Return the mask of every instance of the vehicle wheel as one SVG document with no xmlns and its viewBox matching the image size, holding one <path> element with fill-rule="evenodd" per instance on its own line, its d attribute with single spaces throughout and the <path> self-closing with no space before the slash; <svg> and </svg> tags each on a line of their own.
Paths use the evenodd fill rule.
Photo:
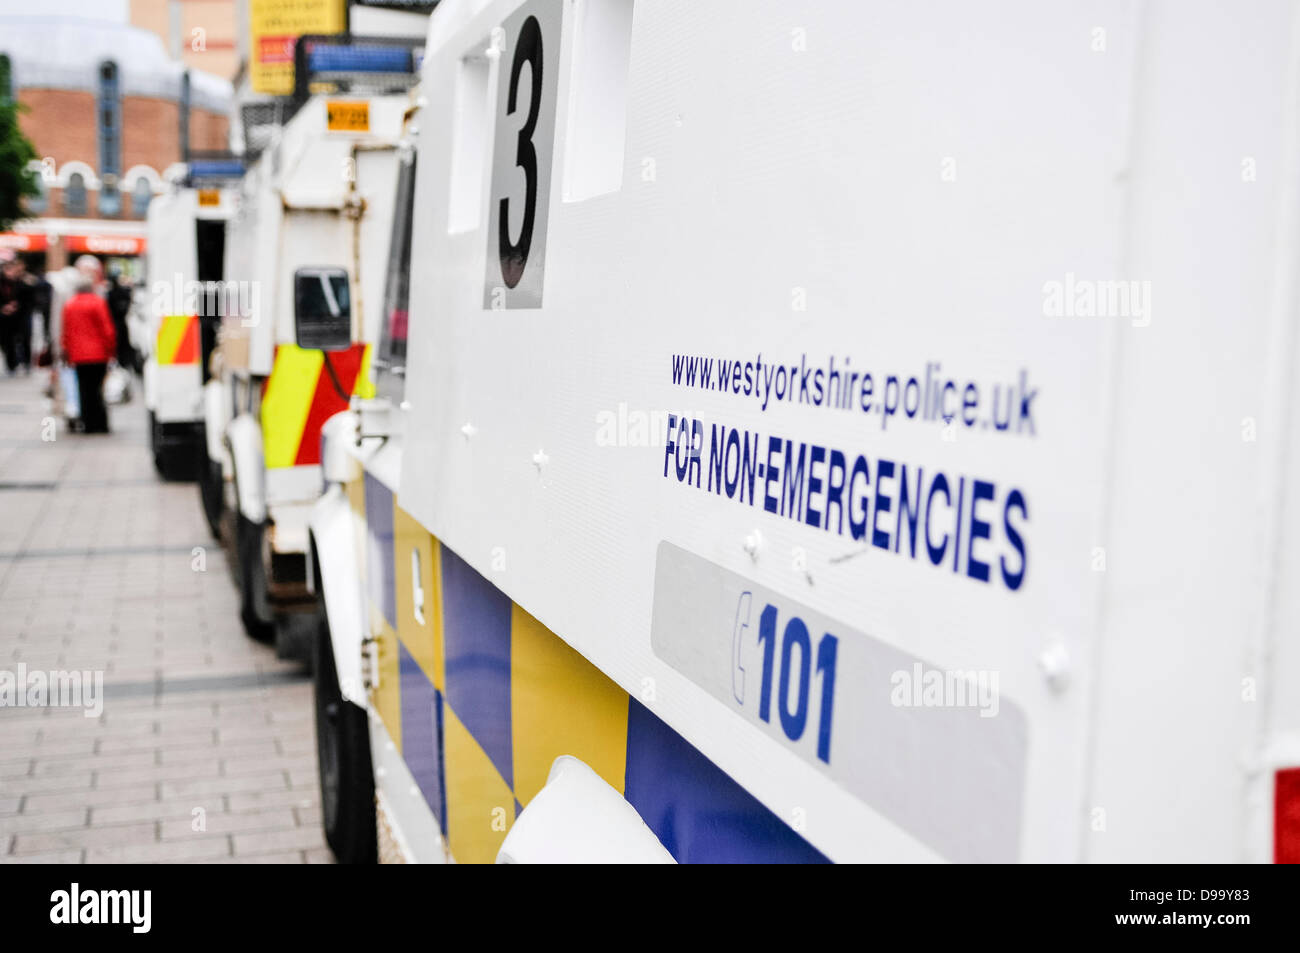
<svg viewBox="0 0 1300 953">
<path fill-rule="evenodd" d="M 274 638 L 275 628 L 270 607 L 266 576 L 262 558 L 262 545 L 265 529 L 263 524 L 256 523 L 239 514 L 237 518 L 236 539 L 240 600 L 241 605 L 240 616 L 247 634 L 256 640 L 268 642 Z"/>
<path fill-rule="evenodd" d="M 154 411 L 149 411 L 149 425 L 150 447 L 156 471 L 164 480 L 168 479 L 165 466 L 166 462 L 164 453 L 161 448 L 159 437 L 159 426 Z"/>
<path fill-rule="evenodd" d="M 221 539 L 223 499 L 223 475 L 220 461 L 213 461 L 204 454 L 200 458 L 199 487 L 202 506 L 207 523 L 214 538 Z"/>
<path fill-rule="evenodd" d="M 279 615 L 276 619 L 274 644 L 277 658 L 284 660 L 301 662 L 308 673 L 314 670 L 315 660 L 315 646 L 318 625 L 315 611 L 311 613 L 293 612 Z"/>
<path fill-rule="evenodd" d="M 154 451 L 154 463 L 156 471 L 163 480 L 169 482 L 183 481 L 186 477 L 183 466 L 177 461 L 176 451 L 159 448 Z"/>
<path fill-rule="evenodd" d="M 155 468 L 163 480 L 170 482 L 186 482 L 193 479 L 194 466 L 192 461 L 185 452 L 185 448 L 175 447 L 155 450 L 154 455 Z"/>
<path fill-rule="evenodd" d="M 196 470 L 195 461 L 197 455 L 190 446 L 183 444 L 166 445 L 161 441 L 162 425 L 157 422 L 155 415 L 150 412 L 150 429 L 151 447 L 156 471 L 165 482 L 182 482 L 194 479 Z"/>
<path fill-rule="evenodd" d="M 377 841 L 373 778 L 366 713 L 363 709 L 343 698 L 339 687 L 323 602 L 318 600 L 315 652 L 315 710 L 323 828 L 326 839 L 339 864 L 372 864 L 377 862 Z"/>
<path fill-rule="evenodd" d="M 238 523 L 240 515 L 237 492 L 237 473 L 233 481 L 222 480 L 221 485 L 220 531 L 218 537 L 226 557 L 226 563 L 232 585 L 238 590 L 240 586 L 240 576 L 238 552 L 236 548 Z"/>
</svg>

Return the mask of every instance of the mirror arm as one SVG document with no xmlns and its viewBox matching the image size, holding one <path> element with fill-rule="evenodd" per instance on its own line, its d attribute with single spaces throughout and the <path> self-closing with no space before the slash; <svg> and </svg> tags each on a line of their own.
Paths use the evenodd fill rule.
<svg viewBox="0 0 1300 953">
<path fill-rule="evenodd" d="M 339 396 L 346 402 L 350 402 L 350 395 L 345 392 L 330 359 L 330 351 L 321 350 L 325 366 L 332 384 Z"/>
</svg>

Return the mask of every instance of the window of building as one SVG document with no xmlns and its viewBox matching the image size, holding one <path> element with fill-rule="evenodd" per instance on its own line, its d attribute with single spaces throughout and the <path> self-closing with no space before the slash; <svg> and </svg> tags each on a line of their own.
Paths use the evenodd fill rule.
<svg viewBox="0 0 1300 953">
<path fill-rule="evenodd" d="M 122 211 L 122 196 L 113 176 L 109 176 L 107 180 L 102 182 L 98 198 L 98 214 L 105 217 L 117 217 Z"/>
<path fill-rule="evenodd" d="M 148 208 L 153 196 L 152 185 L 146 177 L 140 176 L 135 181 L 132 191 L 132 207 L 134 216 L 143 217 L 147 214 Z"/>
<path fill-rule="evenodd" d="M 40 215 L 45 213 L 48 207 L 48 189 L 44 175 L 39 170 L 33 179 L 39 191 L 38 195 L 26 197 L 26 210 L 33 215 Z"/>
<path fill-rule="evenodd" d="M 182 72 L 181 83 L 181 90 L 179 106 L 179 136 L 180 154 L 182 161 L 188 161 L 190 156 L 189 145 L 190 141 L 189 128 L 189 123 L 191 107 L 191 79 L 190 74 L 188 70 Z"/>
<path fill-rule="evenodd" d="M 64 213 L 70 215 L 85 215 L 87 211 L 87 191 L 84 176 L 80 173 L 72 173 L 69 177 L 63 195 Z"/>
<path fill-rule="evenodd" d="M 105 60 L 99 66 L 99 93 L 97 107 L 97 118 L 99 149 L 99 174 L 102 178 L 110 175 L 115 176 L 121 174 L 121 110 L 119 73 L 117 64 L 111 60 Z M 120 197 L 117 202 L 120 208 Z"/>
</svg>

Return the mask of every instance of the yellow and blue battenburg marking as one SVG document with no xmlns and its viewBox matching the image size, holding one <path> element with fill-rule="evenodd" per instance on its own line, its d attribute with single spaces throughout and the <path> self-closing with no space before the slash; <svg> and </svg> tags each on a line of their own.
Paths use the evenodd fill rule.
<svg viewBox="0 0 1300 953">
<path fill-rule="evenodd" d="M 555 757 L 567 754 L 579 757 L 628 800 L 678 862 L 815 862 L 827 859 L 688 742 L 429 533 L 398 506 L 389 487 L 367 473 L 348 488 L 349 498 L 366 520 L 366 569 L 372 629 L 379 639 L 380 679 L 372 700 L 445 835 L 452 857 L 459 862 L 492 862 L 516 816 L 542 788 Z"/>
</svg>

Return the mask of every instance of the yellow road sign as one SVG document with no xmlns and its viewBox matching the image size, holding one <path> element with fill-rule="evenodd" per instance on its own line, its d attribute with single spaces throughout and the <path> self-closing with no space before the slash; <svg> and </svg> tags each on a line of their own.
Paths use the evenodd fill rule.
<svg viewBox="0 0 1300 953">
<path fill-rule="evenodd" d="M 276 95 L 288 95 L 294 91 L 294 42 L 302 34 L 335 34 L 344 31 L 347 20 L 344 0 L 249 0 L 249 32 L 250 36 L 249 67 L 251 83 L 254 91 Z"/>
</svg>

